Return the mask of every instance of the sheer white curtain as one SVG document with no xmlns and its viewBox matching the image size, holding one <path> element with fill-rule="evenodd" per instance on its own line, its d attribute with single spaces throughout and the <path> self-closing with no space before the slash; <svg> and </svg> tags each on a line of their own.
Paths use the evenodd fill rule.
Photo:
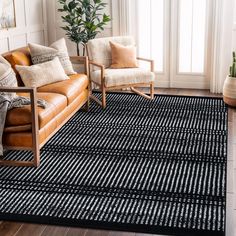
<svg viewBox="0 0 236 236">
<path fill-rule="evenodd" d="M 112 26 L 113 36 L 126 35 L 131 35 L 135 36 L 136 26 L 135 18 L 136 10 L 136 4 L 135 0 L 112 0 Z"/>
<path fill-rule="evenodd" d="M 212 47 L 212 67 L 211 86 L 210 88 L 212 93 L 221 93 L 222 91 L 224 81 L 226 77 L 229 72 L 229 66 L 231 62 L 232 45 L 233 33 L 234 10 L 235 6 L 235 0 L 215 0 L 214 3 L 213 22 L 214 27 Z"/>
</svg>

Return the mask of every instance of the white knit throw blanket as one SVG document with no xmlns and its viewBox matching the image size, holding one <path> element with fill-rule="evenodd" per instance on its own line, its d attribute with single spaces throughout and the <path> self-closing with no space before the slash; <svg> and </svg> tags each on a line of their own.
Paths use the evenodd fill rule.
<svg viewBox="0 0 236 236">
<path fill-rule="evenodd" d="M 16 96 L 15 98 L 11 99 L 7 96 L 0 95 L 0 156 L 3 156 L 3 151 L 2 138 L 5 124 L 6 114 L 7 116 L 7 111 L 13 108 L 17 108 L 22 107 L 25 105 L 30 105 L 31 103 L 29 98 L 20 96 Z M 41 108 L 46 108 L 47 105 L 45 101 L 41 99 L 38 99 L 37 102 L 38 106 L 43 107 Z"/>
</svg>

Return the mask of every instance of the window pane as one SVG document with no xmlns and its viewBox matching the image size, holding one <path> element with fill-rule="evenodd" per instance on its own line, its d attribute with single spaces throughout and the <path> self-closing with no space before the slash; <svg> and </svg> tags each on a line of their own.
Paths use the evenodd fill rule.
<svg viewBox="0 0 236 236">
<path fill-rule="evenodd" d="M 138 11 L 138 24 L 139 28 L 138 28 L 139 54 L 140 57 L 145 57 L 150 58 L 151 54 L 151 46 L 150 42 L 151 28 L 151 20 L 150 13 L 151 9 L 150 4 L 150 0 L 139 0 Z"/>
<path fill-rule="evenodd" d="M 164 45 L 163 41 L 164 37 L 164 0 L 152 0 L 151 3 L 151 16 L 152 32 L 151 39 L 152 49 L 151 54 L 152 52 L 152 57 L 155 61 L 155 70 L 161 72 L 163 71 L 163 67 Z"/>
<path fill-rule="evenodd" d="M 159 72 L 163 72 L 163 65 L 164 45 L 163 41 L 164 35 L 164 0 L 138 0 L 138 28 L 139 52 L 139 56 L 144 57 L 151 58 L 155 60 L 155 70 Z M 144 65 L 148 66 L 147 63 Z"/>
<path fill-rule="evenodd" d="M 204 61 L 205 43 L 206 21 L 206 8 L 207 0 L 180 0 L 180 4 L 179 31 L 179 72 L 194 73 L 204 73 Z"/>
<path fill-rule="evenodd" d="M 182 72 L 191 72 L 191 58 L 192 38 L 192 0 L 181 0 L 180 3 L 180 14 L 179 43 L 179 71 Z"/>
<path fill-rule="evenodd" d="M 193 36 L 192 55 L 192 72 L 204 72 L 204 67 L 205 41 L 206 21 L 206 0 L 194 0 L 194 4 L 193 13 L 194 11 L 193 18 Z"/>
</svg>

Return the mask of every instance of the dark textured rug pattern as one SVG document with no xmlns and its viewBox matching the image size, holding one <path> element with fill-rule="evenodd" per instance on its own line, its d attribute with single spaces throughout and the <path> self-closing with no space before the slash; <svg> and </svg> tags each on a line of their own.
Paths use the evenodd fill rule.
<svg viewBox="0 0 236 236">
<path fill-rule="evenodd" d="M 154 102 L 135 95 L 115 94 L 109 94 L 107 110 L 103 110 L 93 103 L 89 113 L 80 111 L 50 140 L 42 150 L 41 165 L 38 169 L 28 168 L 0 167 L 0 220 L 21 220 L 29 222 L 58 224 L 63 225 L 137 231 L 155 233 L 183 235 L 224 235 L 225 227 L 227 142 L 227 108 L 221 99 L 198 98 L 192 97 L 156 96 Z M 6 158 L 21 159 L 30 159 L 30 154 L 26 152 L 9 152 Z"/>
</svg>

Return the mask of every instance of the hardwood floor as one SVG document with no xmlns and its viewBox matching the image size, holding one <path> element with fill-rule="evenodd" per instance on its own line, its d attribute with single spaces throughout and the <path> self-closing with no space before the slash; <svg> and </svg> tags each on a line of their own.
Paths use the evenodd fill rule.
<svg viewBox="0 0 236 236">
<path fill-rule="evenodd" d="M 148 236 L 148 234 L 131 233 L 96 230 L 62 227 L 43 225 L 27 224 L 16 222 L 0 222 L 0 236 Z M 229 126 L 228 143 L 228 160 L 227 183 L 227 208 L 226 231 L 226 236 L 236 236 L 236 170 L 236 109 L 229 108 L 229 117 L 228 121 Z M 220 95 L 211 94 L 208 90 L 197 90 L 175 89 L 157 89 L 155 93 L 159 94 L 178 95 L 199 96 L 220 97 Z"/>
</svg>

